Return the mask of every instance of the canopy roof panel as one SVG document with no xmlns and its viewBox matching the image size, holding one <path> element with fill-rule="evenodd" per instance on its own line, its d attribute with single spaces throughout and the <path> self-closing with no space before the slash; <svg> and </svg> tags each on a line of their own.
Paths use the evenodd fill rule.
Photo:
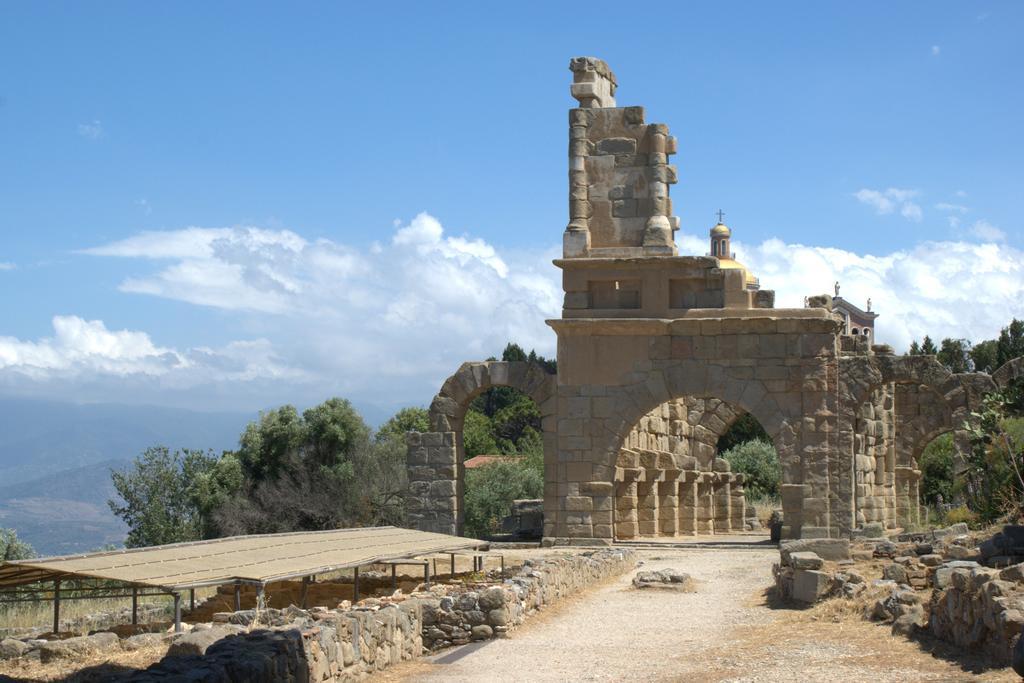
<svg viewBox="0 0 1024 683">
<path fill-rule="evenodd" d="M 142 548 L 6 562 L 0 565 L 0 588 L 13 587 L 43 580 L 62 578 L 93 578 L 177 590 L 236 582 L 263 583 L 440 552 L 448 552 L 486 546 L 486 541 L 393 527 L 368 527 L 324 531 L 242 536 Z"/>
</svg>

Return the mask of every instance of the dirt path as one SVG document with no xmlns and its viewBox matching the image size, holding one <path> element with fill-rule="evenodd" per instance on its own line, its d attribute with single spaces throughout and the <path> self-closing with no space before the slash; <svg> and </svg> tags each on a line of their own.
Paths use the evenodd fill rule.
<svg viewBox="0 0 1024 683">
<path fill-rule="evenodd" d="M 955 662 L 934 657 L 915 643 L 890 636 L 888 627 L 852 619 L 839 623 L 823 623 L 817 611 L 772 610 L 765 602 L 762 590 L 771 583 L 771 564 L 778 556 L 775 550 L 669 550 L 641 551 L 646 568 L 672 567 L 689 573 L 699 581 L 694 594 L 636 590 L 630 587 L 631 574 L 607 583 L 530 619 L 508 639 L 487 641 L 444 652 L 438 656 L 406 664 L 378 676 L 389 681 L 693 681 L 705 683 L 725 681 L 844 681 L 1009 681 L 1021 680 L 1004 669 L 975 676 Z"/>
</svg>

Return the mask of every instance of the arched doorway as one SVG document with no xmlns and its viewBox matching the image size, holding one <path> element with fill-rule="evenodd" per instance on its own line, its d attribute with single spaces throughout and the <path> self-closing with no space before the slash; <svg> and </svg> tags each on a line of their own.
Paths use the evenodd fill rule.
<svg viewBox="0 0 1024 683">
<path fill-rule="evenodd" d="M 716 398 L 684 397 L 667 401 L 641 417 L 624 438 L 616 459 L 614 489 L 614 508 L 610 511 L 617 541 L 641 538 L 738 532 L 745 529 L 746 505 L 744 486 L 746 475 L 734 471 L 719 449 L 719 443 L 740 419 L 756 425 L 759 433 L 767 435 L 760 423 L 743 408 Z M 600 510 L 593 515 L 603 516 Z"/>
<path fill-rule="evenodd" d="M 408 524 L 415 529 L 462 536 L 465 526 L 465 464 L 466 456 L 464 431 L 466 415 L 474 399 L 493 387 L 511 387 L 528 397 L 538 406 L 545 466 L 545 481 L 554 477 L 549 471 L 557 445 L 555 417 L 556 412 L 555 375 L 538 363 L 527 361 L 487 361 L 463 364 L 456 373 L 446 380 L 431 404 L 429 414 L 431 432 L 408 434 L 407 466 L 410 481 L 406 501 Z"/>
</svg>

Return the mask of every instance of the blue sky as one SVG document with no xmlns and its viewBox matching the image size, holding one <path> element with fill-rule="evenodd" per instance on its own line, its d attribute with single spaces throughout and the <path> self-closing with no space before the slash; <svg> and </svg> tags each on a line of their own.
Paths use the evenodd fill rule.
<svg viewBox="0 0 1024 683">
<path fill-rule="evenodd" d="M 458 361 L 497 353 L 510 335 L 551 354 L 554 339 L 541 320 L 557 314 L 557 271 L 551 266 L 566 220 L 566 132 L 570 56 L 591 54 L 607 60 L 619 78 L 618 103 L 645 105 L 648 120 L 666 122 L 679 140 L 679 184 L 672 189 L 683 251 L 699 251 L 718 207 L 734 230 L 741 257 L 790 304 L 841 279 L 850 298 L 875 300 L 881 338 L 902 346 L 915 334 L 991 337 L 1013 314 L 1023 318 L 1020 197 L 1024 196 L 1022 100 L 1024 5 L 1014 2 L 723 3 L 638 10 L 624 17 L 621 3 L 554 4 L 396 3 L 378 9 L 337 3 L 5 3 L 0 9 L 0 310 L 0 392 L 87 400 L 136 400 L 229 409 L 262 407 L 286 401 L 308 404 L 342 392 L 374 414 L 425 401 Z"/>
</svg>

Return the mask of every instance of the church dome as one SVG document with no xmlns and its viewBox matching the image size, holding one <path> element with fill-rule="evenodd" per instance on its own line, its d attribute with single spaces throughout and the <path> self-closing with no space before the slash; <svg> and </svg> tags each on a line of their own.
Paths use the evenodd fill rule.
<svg viewBox="0 0 1024 683">
<path fill-rule="evenodd" d="M 711 236 L 720 237 L 731 237 L 731 229 L 726 226 L 725 224 L 720 222 L 714 226 L 711 230 Z"/>
<path fill-rule="evenodd" d="M 718 257 L 719 268 L 724 269 L 735 269 L 744 271 L 745 277 L 745 281 L 747 285 L 757 285 L 759 282 L 757 278 L 751 274 L 748 268 L 742 263 L 731 258 L 726 258 Z"/>
</svg>

